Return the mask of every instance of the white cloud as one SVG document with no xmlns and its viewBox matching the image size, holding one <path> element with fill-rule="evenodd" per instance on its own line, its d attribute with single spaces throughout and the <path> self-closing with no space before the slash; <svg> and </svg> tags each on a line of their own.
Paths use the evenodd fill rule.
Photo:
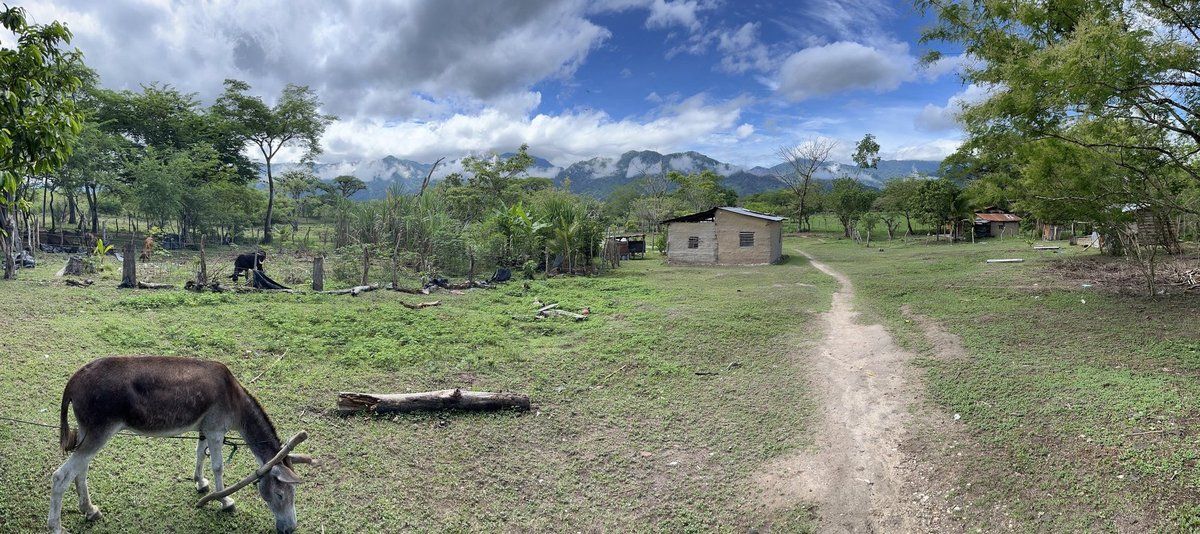
<svg viewBox="0 0 1200 534">
<path fill-rule="evenodd" d="M 962 140 L 956 139 L 935 139 L 928 141 L 916 144 L 902 146 L 889 154 L 889 159 L 897 159 L 935 161 L 941 160 L 953 153 L 962 144 Z"/>
<path fill-rule="evenodd" d="M 767 46 L 761 42 L 758 35 L 760 27 L 759 23 L 747 23 L 732 31 L 722 31 L 717 34 L 717 50 L 723 54 L 719 67 L 723 71 L 731 73 L 741 73 L 753 70 L 763 72 L 773 69 L 773 62 Z"/>
<path fill-rule="evenodd" d="M 472 114 L 456 114 L 443 120 L 421 122 L 413 121 L 390 123 L 365 118 L 339 121 L 330 127 L 323 140 L 329 159 L 349 159 L 376 158 L 389 155 L 421 161 L 431 161 L 441 156 L 512 150 L 524 143 L 530 144 L 533 152 L 556 162 L 569 162 L 598 155 L 616 155 L 629 150 L 648 149 L 663 151 L 675 150 L 698 139 L 734 128 L 745 102 L 741 99 L 715 103 L 703 95 L 696 95 L 678 103 L 664 106 L 653 115 L 642 120 L 628 119 L 616 120 L 599 111 L 547 115 L 543 114 L 516 116 L 491 108 Z"/>
<path fill-rule="evenodd" d="M 789 56 L 783 63 L 778 76 L 778 91 L 791 100 L 797 101 L 854 90 L 871 90 L 877 92 L 884 92 L 897 88 L 902 82 L 912 78 L 915 60 L 909 53 L 907 44 L 894 42 L 887 45 L 876 47 L 848 41 L 841 41 L 830 44 L 806 48 Z"/>
<path fill-rule="evenodd" d="M 964 89 L 949 98 L 945 106 L 938 106 L 934 104 L 926 104 L 917 115 L 914 120 L 914 127 L 920 131 L 933 132 L 952 130 L 958 130 L 960 126 L 958 117 L 965 107 L 985 101 L 991 93 L 991 89 L 975 84 L 970 84 Z"/>
<path fill-rule="evenodd" d="M 755 130 L 754 126 L 748 123 L 744 123 L 735 130 L 735 134 L 738 139 L 743 139 L 748 137 L 753 134 Z"/>
</svg>

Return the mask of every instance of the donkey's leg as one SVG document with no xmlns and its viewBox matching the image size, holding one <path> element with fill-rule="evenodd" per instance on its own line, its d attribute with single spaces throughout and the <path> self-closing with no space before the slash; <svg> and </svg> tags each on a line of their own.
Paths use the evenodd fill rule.
<svg viewBox="0 0 1200 534">
<path fill-rule="evenodd" d="M 86 520 L 91 521 L 99 520 L 102 516 L 100 509 L 91 503 L 90 494 L 88 489 L 87 480 L 88 470 L 91 462 L 84 464 L 75 479 L 76 488 L 79 499 L 79 511 L 84 515 Z"/>
<path fill-rule="evenodd" d="M 209 481 L 203 475 L 203 464 L 205 456 L 205 452 L 207 447 L 207 440 L 203 438 L 198 440 L 196 455 L 196 459 L 194 479 L 198 493 L 206 493 L 210 490 Z"/>
<path fill-rule="evenodd" d="M 222 450 L 224 433 L 206 433 L 213 477 L 214 490 L 218 492 L 222 491 L 225 487 L 223 481 L 223 457 Z M 221 499 L 221 511 L 233 511 L 235 503 L 231 497 L 227 496 Z"/>
<path fill-rule="evenodd" d="M 86 431 L 80 428 L 81 437 L 78 445 L 60 468 L 55 471 L 52 477 L 52 488 L 50 508 L 48 519 L 49 530 L 56 534 L 63 532 L 61 525 L 61 512 L 63 495 L 72 481 L 76 481 L 78 487 L 82 475 L 82 485 L 79 489 L 81 499 L 80 508 L 89 516 L 99 517 L 99 509 L 91 505 L 89 497 L 85 510 L 83 498 L 87 495 L 86 478 L 87 466 L 95 455 L 118 428 L 114 428 Z"/>
</svg>

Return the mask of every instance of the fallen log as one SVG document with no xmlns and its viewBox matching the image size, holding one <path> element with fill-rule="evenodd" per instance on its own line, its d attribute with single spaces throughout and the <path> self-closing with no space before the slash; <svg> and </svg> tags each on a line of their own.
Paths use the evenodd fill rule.
<svg viewBox="0 0 1200 534">
<path fill-rule="evenodd" d="M 991 264 L 996 263 L 1020 263 L 1025 261 L 1024 259 L 1016 258 L 1010 258 L 1006 259 L 989 259 L 985 262 Z"/>
<path fill-rule="evenodd" d="M 91 286 L 95 281 L 91 279 L 86 279 L 81 281 L 74 279 L 65 279 L 64 281 L 68 286 L 81 287 L 86 287 Z"/>
<path fill-rule="evenodd" d="M 421 309 L 429 307 L 439 306 L 441 301 L 436 301 L 416 303 L 410 303 L 401 301 L 401 303 L 404 307 L 415 310 Z"/>
<path fill-rule="evenodd" d="M 465 391 L 457 388 L 445 390 L 408 394 L 373 394 L 342 392 L 338 394 L 338 410 L 342 415 L 363 412 L 375 414 L 449 410 L 478 411 L 492 411 L 504 409 L 513 409 L 525 411 L 530 410 L 530 401 L 527 395 L 509 392 L 485 392 Z"/>
<path fill-rule="evenodd" d="M 558 308 L 559 304 L 557 303 L 547 305 L 543 306 L 536 312 L 539 314 L 544 314 L 549 311 Z"/>
<path fill-rule="evenodd" d="M 361 285 L 346 289 L 326 291 L 320 292 L 324 294 L 336 295 L 349 294 L 352 296 L 357 296 L 362 293 L 379 289 L 380 286 L 376 285 Z"/>
<path fill-rule="evenodd" d="M 409 294 L 413 294 L 428 295 L 429 293 L 428 289 L 418 288 L 407 288 L 389 285 L 388 289 L 399 292 Z"/>
<path fill-rule="evenodd" d="M 174 289 L 175 286 L 171 285 L 171 284 L 153 283 L 141 281 L 136 281 L 136 287 L 140 289 Z"/>
<path fill-rule="evenodd" d="M 587 319 L 588 315 L 579 314 L 559 309 L 550 309 L 543 312 L 539 313 L 540 316 L 545 317 L 552 315 L 565 316 L 573 319 L 576 321 L 582 321 Z"/>
</svg>

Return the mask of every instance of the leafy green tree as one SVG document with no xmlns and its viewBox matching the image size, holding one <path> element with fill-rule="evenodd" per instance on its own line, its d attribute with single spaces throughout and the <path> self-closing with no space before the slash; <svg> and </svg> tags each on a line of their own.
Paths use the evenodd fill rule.
<svg viewBox="0 0 1200 534">
<path fill-rule="evenodd" d="M 918 213 L 923 220 L 935 227 L 935 240 L 940 238 L 940 234 L 947 225 L 951 226 L 951 238 L 956 238 L 955 231 L 958 219 L 965 214 L 967 210 L 961 188 L 952 181 L 946 178 L 923 181 L 918 190 Z"/>
<path fill-rule="evenodd" d="M 907 177 L 888 181 L 884 186 L 881 196 L 884 203 L 884 211 L 894 211 L 903 215 L 909 236 L 914 233 L 912 221 L 919 207 L 919 193 L 920 185 L 926 180 L 923 178 Z"/>
<path fill-rule="evenodd" d="M 833 211 L 844 229 L 844 237 L 852 237 L 855 225 L 861 215 L 870 210 L 877 193 L 854 178 L 844 176 L 834 179 L 832 187 L 826 198 L 827 208 Z"/>
<path fill-rule="evenodd" d="M 298 230 L 300 219 L 303 215 L 304 203 L 304 197 L 317 191 L 320 180 L 307 169 L 292 169 L 280 174 L 280 186 L 284 193 L 293 200 L 293 219 L 292 226 L 293 232 Z"/>
<path fill-rule="evenodd" d="M 0 47 L 0 121 L 0 245 L 0 252 L 4 257 L 4 279 L 15 277 L 15 265 L 12 257 L 18 241 L 15 212 L 28 210 L 28 202 L 19 201 L 18 191 L 28 177 L 52 172 L 69 157 L 74 139 L 82 130 L 83 118 L 74 101 L 74 93 L 84 84 L 79 74 L 82 63 L 80 53 L 63 49 L 70 44 L 71 34 L 64 24 L 55 22 L 45 25 L 31 25 L 27 23 L 25 11 L 21 8 L 4 6 L 0 14 L 0 26 L 15 38 L 15 46 Z"/>
<path fill-rule="evenodd" d="M 302 162 L 310 162 L 321 152 L 320 139 L 326 128 L 337 117 L 320 113 L 321 101 L 309 87 L 287 84 L 274 106 L 267 105 L 260 97 L 249 95 L 250 86 L 244 82 L 230 79 L 225 81 L 225 90 L 214 106 L 215 113 L 228 121 L 242 137 L 247 142 L 258 148 L 265 162 L 268 188 L 268 199 L 264 222 L 262 243 L 272 242 L 272 228 L 275 188 L 272 164 L 280 149 L 289 146 L 296 146 L 303 150 Z"/>
<path fill-rule="evenodd" d="M 860 215 L 855 227 L 865 232 L 865 245 L 870 247 L 871 238 L 873 230 L 881 220 L 880 214 L 873 211 L 868 211 Z"/>
<path fill-rule="evenodd" d="M 495 155 L 486 158 L 472 156 L 462 159 L 463 172 L 450 174 L 438 186 L 450 204 L 453 214 L 457 219 L 467 222 L 473 222 L 490 212 L 515 202 L 527 191 L 523 188 L 528 184 L 521 178 L 533 164 L 533 158 L 528 153 L 528 145 L 522 145 L 516 154 L 506 158 Z"/>
<path fill-rule="evenodd" d="M 685 174 L 672 170 L 668 174 L 668 180 L 677 187 L 672 195 L 684 209 L 695 211 L 705 210 L 717 206 L 731 206 L 737 203 L 737 192 L 723 184 L 724 177 L 711 170 L 706 169 L 698 173 Z"/>
<path fill-rule="evenodd" d="M 343 198 L 349 198 L 358 192 L 366 189 L 366 184 L 360 179 L 351 175 L 343 175 L 333 178 L 333 184 L 336 188 Z"/>
<path fill-rule="evenodd" d="M 881 147 L 876 140 L 873 134 L 868 133 L 857 143 L 855 152 L 852 156 L 853 160 L 860 169 L 876 168 L 880 159 L 879 152 Z"/>
</svg>

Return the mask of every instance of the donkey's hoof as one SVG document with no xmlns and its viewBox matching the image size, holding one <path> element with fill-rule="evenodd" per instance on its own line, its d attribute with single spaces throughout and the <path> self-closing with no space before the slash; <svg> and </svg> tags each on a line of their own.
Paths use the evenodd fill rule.
<svg viewBox="0 0 1200 534">
<path fill-rule="evenodd" d="M 229 512 L 231 513 L 235 511 L 235 502 L 233 499 L 226 497 L 228 498 L 221 499 L 221 506 L 220 511 L 225 512 Z"/>
<path fill-rule="evenodd" d="M 201 483 L 197 483 L 196 491 L 200 494 L 207 494 L 210 490 L 210 486 L 207 481 Z"/>
<path fill-rule="evenodd" d="M 96 521 L 102 518 L 102 514 L 100 508 L 93 505 L 90 510 L 83 511 L 84 516 L 87 521 Z"/>
</svg>

